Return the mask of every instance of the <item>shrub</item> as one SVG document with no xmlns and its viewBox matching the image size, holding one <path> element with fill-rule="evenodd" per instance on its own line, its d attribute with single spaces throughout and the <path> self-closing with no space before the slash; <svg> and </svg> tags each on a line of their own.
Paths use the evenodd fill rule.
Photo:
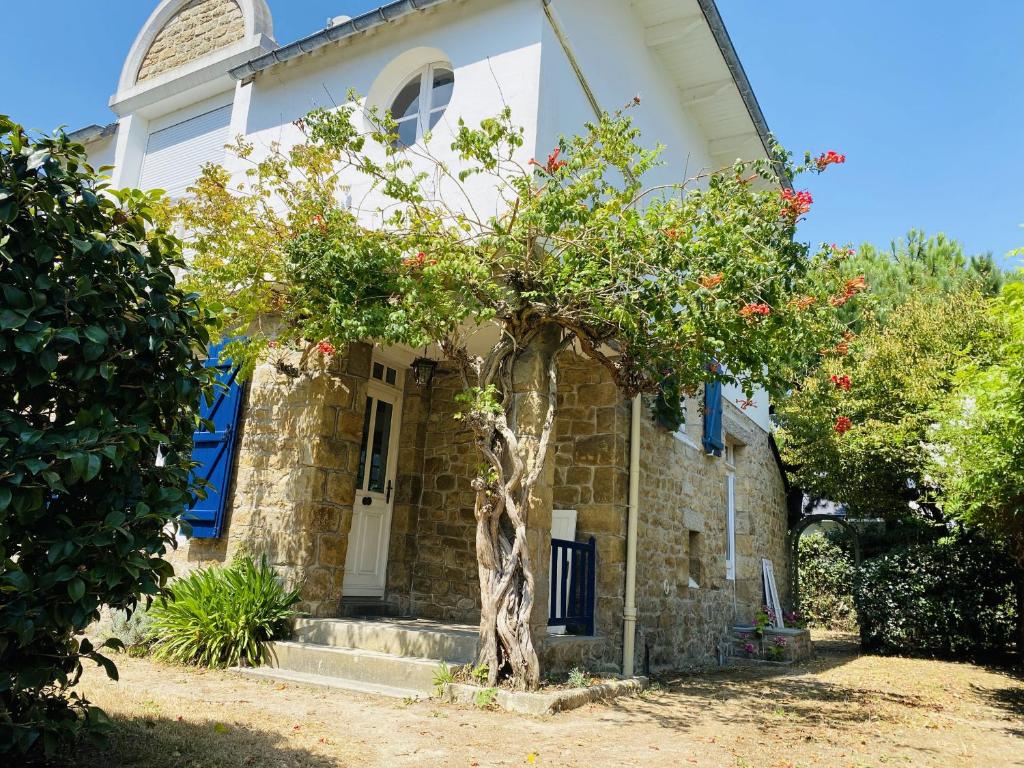
<svg viewBox="0 0 1024 768">
<path fill-rule="evenodd" d="M 583 669 L 574 666 L 569 672 L 567 678 L 567 683 L 569 687 L 576 688 L 585 688 L 590 686 L 592 680 L 590 675 Z"/>
<path fill-rule="evenodd" d="M 297 614 L 294 607 L 300 599 L 298 590 L 286 590 L 264 558 L 257 566 L 249 556 L 237 558 L 228 566 L 196 570 L 174 582 L 168 599 L 156 601 L 151 610 L 152 619 L 153 653 L 159 659 L 180 663 L 213 667 L 258 665 L 265 660 L 265 642 L 282 637 L 288 630 L 289 620 Z"/>
<path fill-rule="evenodd" d="M 132 611 L 118 610 L 111 613 L 108 635 L 118 640 L 129 655 L 135 657 L 143 656 L 148 653 L 151 640 L 151 632 L 152 618 L 145 606 L 139 605 Z"/>
<path fill-rule="evenodd" d="M 821 533 L 802 535 L 799 544 L 799 579 L 800 613 L 809 626 L 830 629 L 855 629 L 857 622 L 853 593 L 855 573 L 853 558 L 837 544 Z"/>
<path fill-rule="evenodd" d="M 34 138 L 0 115 L 0 754 L 45 750 L 49 754 L 104 718 L 80 698 L 66 693 L 81 675 L 83 658 L 95 662 L 116 678 L 116 666 L 82 635 L 104 607 L 131 609 L 141 595 L 156 596 L 174 571 L 162 557 L 174 544 L 179 520 L 193 490 L 189 475 L 196 409 L 210 373 L 201 365 L 209 338 L 206 317 L 195 298 L 177 287 L 174 269 L 183 266 L 180 243 L 153 221 L 161 196 L 129 190 L 111 191 L 87 164 L 84 149 L 64 136 Z M 160 449 L 166 461 L 155 462 Z"/>
<path fill-rule="evenodd" d="M 959 534 L 941 539 L 933 544 L 916 545 L 896 550 L 864 562 L 855 593 L 863 646 L 867 649 L 922 655 L 966 656 L 1005 650 L 1013 636 L 1017 609 L 1013 588 L 1014 568 L 1011 558 L 1000 547 Z"/>
</svg>

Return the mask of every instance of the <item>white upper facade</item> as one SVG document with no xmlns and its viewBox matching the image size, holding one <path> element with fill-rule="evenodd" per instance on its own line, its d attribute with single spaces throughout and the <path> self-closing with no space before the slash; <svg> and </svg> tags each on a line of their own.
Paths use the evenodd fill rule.
<svg viewBox="0 0 1024 768">
<path fill-rule="evenodd" d="M 631 112 L 646 145 L 663 144 L 665 165 L 651 173 L 650 184 L 673 181 L 766 154 L 767 128 L 712 0 L 398 0 L 354 19 L 334 18 L 326 28 L 284 47 L 275 42 L 267 0 L 161 0 L 135 40 L 109 105 L 119 118 L 114 126 L 85 128 L 75 136 L 87 144 L 94 165 L 111 165 L 113 186 L 157 187 L 182 195 L 207 161 L 233 165 L 223 145 L 242 134 L 260 151 L 279 141 L 284 147 L 300 138 L 293 122 L 315 108 L 337 106 L 353 88 L 368 104 L 405 114 L 402 136 L 409 142 L 420 142 L 429 127 L 431 153 L 456 164 L 449 147 L 458 118 L 473 125 L 509 106 L 514 121 L 526 130 L 521 162 L 548 156 L 560 136 L 578 133 L 598 109 L 615 110 L 639 96 L 642 104 Z M 474 206 L 481 212 L 499 204 L 485 177 L 470 180 Z M 769 428 L 767 395 L 760 395 L 744 412 L 765 429 Z M 727 387 L 727 398 L 739 401 L 743 396 Z M 350 191 L 353 199 L 363 200 L 358 185 Z"/>
</svg>

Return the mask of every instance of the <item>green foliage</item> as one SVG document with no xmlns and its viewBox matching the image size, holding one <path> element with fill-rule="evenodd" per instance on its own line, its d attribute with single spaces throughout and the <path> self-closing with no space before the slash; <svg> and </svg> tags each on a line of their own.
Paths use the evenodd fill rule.
<svg viewBox="0 0 1024 768">
<path fill-rule="evenodd" d="M 337 345 L 366 340 L 414 347 L 436 342 L 448 355 L 464 354 L 467 330 L 482 324 L 498 324 L 504 341 L 522 341 L 540 325 L 553 324 L 577 338 L 584 352 L 603 362 L 626 392 L 656 392 L 670 369 L 680 391 L 692 391 L 710 375 L 779 392 L 787 386 L 803 349 L 815 349 L 839 335 L 827 298 L 836 288 L 820 276 L 836 273 L 831 248 L 809 258 L 806 246 L 792 240 L 797 217 L 778 193 L 775 165 L 767 160 L 737 164 L 720 172 L 652 189 L 641 185 L 645 174 L 659 164 L 660 150 L 640 147 L 638 131 L 625 114 L 605 114 L 578 136 L 563 138 L 546 163 L 524 161 L 522 130 L 513 125 L 508 111 L 473 128 L 460 123 L 452 147 L 460 162 L 456 170 L 424 148 L 405 149 L 392 146 L 390 118 L 371 112 L 369 132 L 360 131 L 363 120 L 348 104 L 332 112 L 318 111 L 297 122 L 306 140 L 288 149 L 275 144 L 266 158 L 256 159 L 251 145 L 235 149 L 253 165 L 238 188 L 222 169 L 209 168 L 180 212 L 196 249 L 192 283 L 238 323 L 256 328 L 247 349 L 235 355 L 249 362 L 267 353 L 266 316 L 275 314 L 278 348 L 306 348 L 322 339 Z M 337 202 L 348 188 L 360 189 L 360 203 L 347 208 Z M 476 206 L 491 195 L 500 202 L 497 213 L 478 212 Z M 486 394 L 487 380 L 471 400 L 487 410 L 494 405 Z M 803 172 L 780 153 L 775 159 L 792 174 Z M 629 353 L 606 358 L 609 343 Z M 713 356 L 723 364 L 712 375 L 706 365 Z"/>
<path fill-rule="evenodd" d="M 942 539 L 935 543 L 899 549 L 864 562 L 855 594 L 862 640 L 866 648 L 915 655 L 948 655 L 963 656 L 1005 650 L 1013 637 L 1017 608 L 1012 583 L 1017 574 L 1005 549 L 959 534 Z"/>
<path fill-rule="evenodd" d="M 140 605 L 130 612 L 123 610 L 113 611 L 110 618 L 109 634 L 118 640 L 129 655 L 136 657 L 148 654 L 152 636 L 151 626 L 152 619 L 147 609 Z"/>
<path fill-rule="evenodd" d="M 573 688 L 585 688 L 590 686 L 591 682 L 591 677 L 585 670 L 578 667 L 574 667 L 569 672 L 567 678 L 567 684 Z"/>
<path fill-rule="evenodd" d="M 855 570 L 853 559 L 847 552 L 822 533 L 804 534 L 799 543 L 800 613 L 810 626 L 820 628 L 850 630 L 855 629 L 857 623 L 853 597 Z"/>
<path fill-rule="evenodd" d="M 488 679 L 489 673 L 489 667 L 485 664 L 479 664 L 474 666 L 470 673 L 471 678 L 479 685 L 485 684 Z"/>
<path fill-rule="evenodd" d="M 875 321 L 885 326 L 909 300 L 916 299 L 939 304 L 945 296 L 965 292 L 976 292 L 988 297 L 997 295 L 1005 277 L 990 254 L 965 256 L 962 244 L 941 234 L 929 237 L 919 230 L 910 230 L 904 238 L 892 241 L 888 250 L 879 249 L 868 243 L 863 244 L 855 254 L 842 262 L 841 273 L 848 278 L 864 275 L 871 290 L 854 298 L 839 309 L 842 318 L 853 331 L 859 333 L 866 330 Z"/>
<path fill-rule="evenodd" d="M 986 313 L 986 302 L 979 294 L 968 291 L 940 297 L 913 297 L 883 324 L 873 323 L 868 330 L 848 343 L 848 354 L 829 354 L 789 397 L 776 402 L 779 440 L 785 462 L 793 467 L 795 482 L 813 496 L 847 504 L 852 516 L 898 518 L 919 514 L 937 517 L 935 476 L 930 472 L 935 450 L 932 431 L 936 409 L 956 386 L 960 369 L 975 359 L 991 359 L 991 322 Z M 851 420 L 847 432 L 836 428 L 844 418 Z M 842 387 L 843 377 L 848 377 L 849 388 Z"/>
<path fill-rule="evenodd" d="M 455 682 L 455 673 L 445 661 L 441 661 L 433 677 L 432 683 L 435 687 L 437 695 L 440 696 L 444 693 L 445 686 Z"/>
<path fill-rule="evenodd" d="M 287 634 L 290 619 L 298 614 L 294 608 L 300 598 L 298 590 L 286 590 L 264 557 L 257 566 L 250 556 L 237 557 L 229 566 L 196 570 L 172 583 L 169 597 L 155 602 L 151 608 L 153 641 L 152 651 L 156 658 L 178 663 L 214 667 L 259 665 L 265 658 L 265 643 Z"/>
<path fill-rule="evenodd" d="M 474 693 L 474 705 L 480 709 L 491 709 L 495 707 L 498 693 L 497 688 L 485 688 Z"/>
<path fill-rule="evenodd" d="M 973 361 L 961 374 L 958 388 L 946 402 L 941 425 L 934 436 L 946 447 L 935 456 L 932 468 L 943 484 L 946 513 L 982 530 L 991 538 L 1007 541 L 1019 564 L 1024 567 L 1024 283 L 1007 283 L 1000 298 L 992 304 L 994 351 L 990 358 Z"/>
<path fill-rule="evenodd" d="M 84 149 L 63 136 L 31 138 L 18 126 L 0 115 L 0 562 L 0 754 L 42 748 L 48 753 L 103 718 L 76 695 L 64 695 L 80 676 L 84 658 L 100 664 L 116 679 L 115 665 L 81 635 L 105 607 L 132 609 L 140 597 L 158 595 L 173 569 L 162 557 L 174 545 L 178 520 L 190 497 L 191 440 L 200 396 L 210 379 L 201 364 L 208 339 L 207 318 L 195 298 L 177 287 L 172 269 L 182 266 L 180 243 L 153 221 L 160 197 L 129 190 L 111 191 L 87 164 Z M 159 447 L 165 462 L 155 462 Z"/>
</svg>

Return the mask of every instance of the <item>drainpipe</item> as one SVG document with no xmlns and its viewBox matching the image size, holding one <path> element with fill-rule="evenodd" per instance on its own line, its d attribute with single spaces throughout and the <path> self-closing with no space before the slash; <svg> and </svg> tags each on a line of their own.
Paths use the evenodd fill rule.
<svg viewBox="0 0 1024 768">
<path fill-rule="evenodd" d="M 638 394 L 632 401 L 631 416 L 628 508 L 626 551 L 626 566 L 625 599 L 623 615 L 623 677 L 632 677 L 634 673 L 635 639 L 637 614 L 636 597 L 637 530 L 638 526 L 640 469 L 640 436 L 642 399 Z"/>
<path fill-rule="evenodd" d="M 554 34 L 558 40 L 577 79 L 593 111 L 596 118 L 600 119 L 602 110 L 590 85 L 576 57 L 567 35 L 559 22 L 551 5 L 552 0 L 542 0 L 542 7 Z"/>
</svg>

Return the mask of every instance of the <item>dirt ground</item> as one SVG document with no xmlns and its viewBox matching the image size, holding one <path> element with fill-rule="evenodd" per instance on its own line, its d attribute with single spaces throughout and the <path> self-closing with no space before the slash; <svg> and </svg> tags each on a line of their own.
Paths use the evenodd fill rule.
<svg viewBox="0 0 1024 768">
<path fill-rule="evenodd" d="M 659 686 L 641 696 L 541 719 L 424 701 L 408 702 L 314 687 L 243 679 L 228 673 L 163 666 L 147 660 L 119 659 L 121 682 L 108 682 L 100 670 L 89 670 L 80 687 L 83 692 L 111 715 L 117 727 L 111 750 L 80 752 L 72 763 L 80 768 L 325 768 L 337 766 L 680 766 L 786 768 L 821 766 L 856 768 L 899 766 L 985 767 L 1024 766 L 1024 675 L 966 664 L 858 655 L 849 635 L 817 637 L 817 659 L 803 666 L 787 668 L 738 668 L 662 677 Z"/>
</svg>

